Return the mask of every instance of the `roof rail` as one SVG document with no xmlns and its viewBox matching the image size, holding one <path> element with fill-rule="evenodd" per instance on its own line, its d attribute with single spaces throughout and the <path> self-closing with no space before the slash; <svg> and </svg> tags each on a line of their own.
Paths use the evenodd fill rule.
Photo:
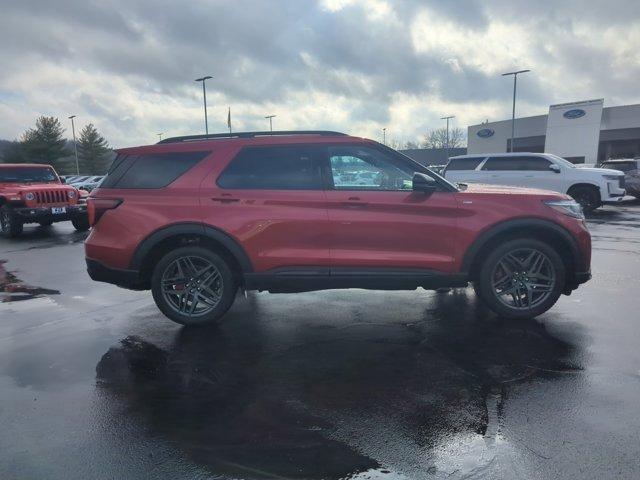
<svg viewBox="0 0 640 480">
<path fill-rule="evenodd" d="M 164 139 L 158 142 L 158 144 L 173 143 L 207 140 L 212 139 L 252 138 L 266 136 L 280 136 L 303 135 L 337 136 L 346 136 L 347 134 L 341 132 L 318 130 L 301 130 L 297 131 L 293 130 L 291 131 L 275 131 L 241 132 L 214 134 L 194 135 L 172 137 Z"/>
</svg>

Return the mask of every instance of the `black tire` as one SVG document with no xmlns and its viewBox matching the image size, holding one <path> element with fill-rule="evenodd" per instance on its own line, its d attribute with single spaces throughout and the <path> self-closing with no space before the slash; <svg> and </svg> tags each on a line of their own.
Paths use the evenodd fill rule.
<svg viewBox="0 0 640 480">
<path fill-rule="evenodd" d="M 536 317 L 551 308 L 557 301 L 565 286 L 566 271 L 565 266 L 558 252 L 550 245 L 541 241 L 533 239 L 515 239 L 498 246 L 488 254 L 481 266 L 477 279 L 474 283 L 475 292 L 489 308 L 502 317 L 517 319 L 526 319 Z M 543 293 L 539 290 L 535 291 L 518 285 L 530 285 L 535 282 L 530 278 L 543 273 L 525 273 L 530 270 L 524 266 L 525 262 L 521 262 L 522 270 L 513 272 L 519 280 L 511 280 L 506 282 L 507 285 L 518 284 L 511 288 L 521 288 L 515 292 L 520 292 L 524 295 L 517 297 L 523 303 L 533 300 L 531 306 L 519 306 L 509 305 L 504 301 L 510 297 L 516 304 L 516 294 L 505 293 L 507 289 L 495 289 L 496 273 L 502 266 L 498 264 L 509 254 L 518 256 L 527 251 L 542 253 L 541 258 L 545 258 L 549 261 L 542 260 L 545 270 L 545 277 L 553 273 L 553 283 L 542 288 L 549 289 Z M 540 295 L 536 301 L 535 294 Z M 502 296 L 497 292 L 502 290 Z M 519 283 L 520 279 L 525 283 Z"/>
<path fill-rule="evenodd" d="M 71 220 L 72 223 L 74 227 L 77 231 L 84 231 L 89 230 L 90 226 L 88 218 L 84 217 L 80 217 L 82 218 L 76 218 Z"/>
<path fill-rule="evenodd" d="M 42 221 L 44 222 L 39 222 L 39 225 L 42 227 L 48 227 L 52 225 L 53 223 L 53 221 Z"/>
<path fill-rule="evenodd" d="M 589 186 L 577 186 L 571 188 L 568 193 L 575 201 L 581 205 L 584 212 L 588 214 L 601 206 L 600 194 L 597 188 Z"/>
<path fill-rule="evenodd" d="M 3 236 L 10 238 L 16 237 L 22 234 L 23 230 L 23 223 L 18 219 L 16 217 L 10 205 L 5 205 L 0 208 L 0 230 Z"/>
<path fill-rule="evenodd" d="M 172 251 L 163 256 L 154 268 L 151 279 L 151 289 L 155 303 L 164 315 L 175 322 L 186 326 L 209 325 L 218 323 L 234 302 L 238 287 L 237 281 L 229 265 L 226 260 L 209 249 L 194 246 L 192 247 L 182 247 Z M 183 275 L 185 282 L 176 281 L 172 286 L 167 284 L 167 277 L 176 267 L 176 263 L 185 262 L 187 258 L 192 260 L 191 266 L 195 260 L 201 266 L 208 263 L 212 266 L 211 270 L 198 276 L 187 273 Z M 219 294 L 215 305 L 202 302 L 201 307 L 210 309 L 201 313 L 188 313 L 181 308 L 184 304 L 184 310 L 193 305 L 196 295 L 200 298 L 199 285 L 203 287 L 210 292 L 213 290 Z M 214 274 L 216 269 L 219 276 L 214 278 L 215 284 L 204 285 L 210 278 L 205 279 L 205 275 Z M 166 289 L 171 293 L 164 293 L 162 287 L 164 277 Z M 190 295 L 193 290 L 197 292 Z M 197 305 L 199 300 L 195 301 Z"/>
</svg>

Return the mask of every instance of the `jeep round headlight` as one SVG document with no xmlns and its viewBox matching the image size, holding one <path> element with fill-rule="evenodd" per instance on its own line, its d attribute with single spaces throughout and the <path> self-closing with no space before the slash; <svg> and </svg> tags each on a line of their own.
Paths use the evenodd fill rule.
<svg viewBox="0 0 640 480">
<path fill-rule="evenodd" d="M 75 191 L 70 190 L 69 192 L 68 190 L 68 198 L 72 199 L 75 198 L 76 194 Z"/>
<path fill-rule="evenodd" d="M 25 198 L 27 201 L 31 201 L 35 199 L 35 194 L 31 192 L 29 192 L 25 194 Z"/>
</svg>

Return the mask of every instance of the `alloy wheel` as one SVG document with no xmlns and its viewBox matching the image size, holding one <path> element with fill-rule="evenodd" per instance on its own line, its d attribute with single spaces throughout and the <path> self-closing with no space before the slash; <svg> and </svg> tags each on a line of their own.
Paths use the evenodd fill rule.
<svg viewBox="0 0 640 480">
<path fill-rule="evenodd" d="M 522 310 L 528 310 L 543 302 L 553 293 L 556 282 L 556 271 L 549 257 L 541 251 L 533 248 L 522 248 L 507 253 L 499 260 L 494 268 L 492 276 L 492 285 L 494 293 L 500 302 L 511 308 Z"/>
<path fill-rule="evenodd" d="M 179 314 L 195 317 L 205 315 L 217 307 L 222 297 L 223 291 L 222 277 L 217 267 L 207 259 L 197 256 L 184 256 L 173 260 L 164 270 L 161 281 L 161 292 L 168 305 Z"/>
</svg>

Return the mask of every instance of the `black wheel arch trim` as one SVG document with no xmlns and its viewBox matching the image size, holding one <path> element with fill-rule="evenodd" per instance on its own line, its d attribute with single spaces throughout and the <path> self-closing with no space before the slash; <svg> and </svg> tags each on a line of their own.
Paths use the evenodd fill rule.
<svg viewBox="0 0 640 480">
<path fill-rule="evenodd" d="M 183 235 L 194 235 L 203 236 L 211 239 L 219 243 L 229 251 L 238 262 L 243 273 L 249 273 L 254 272 L 250 258 L 236 239 L 226 232 L 208 225 L 197 223 L 184 223 L 174 224 L 164 227 L 155 231 L 149 235 L 139 244 L 134 253 L 130 262 L 130 269 L 140 271 L 144 261 L 147 256 L 156 245 L 166 239 L 174 236 Z"/>
<path fill-rule="evenodd" d="M 560 235 L 567 243 L 575 260 L 576 270 L 578 271 L 586 267 L 583 256 L 576 241 L 570 232 L 560 225 L 550 221 L 537 218 L 518 218 L 520 219 L 507 220 L 492 226 L 479 235 L 463 256 L 461 271 L 465 273 L 470 273 L 471 268 L 477 255 L 486 244 L 498 236 L 507 233 L 511 230 L 525 228 L 532 228 L 546 230 Z"/>
</svg>

